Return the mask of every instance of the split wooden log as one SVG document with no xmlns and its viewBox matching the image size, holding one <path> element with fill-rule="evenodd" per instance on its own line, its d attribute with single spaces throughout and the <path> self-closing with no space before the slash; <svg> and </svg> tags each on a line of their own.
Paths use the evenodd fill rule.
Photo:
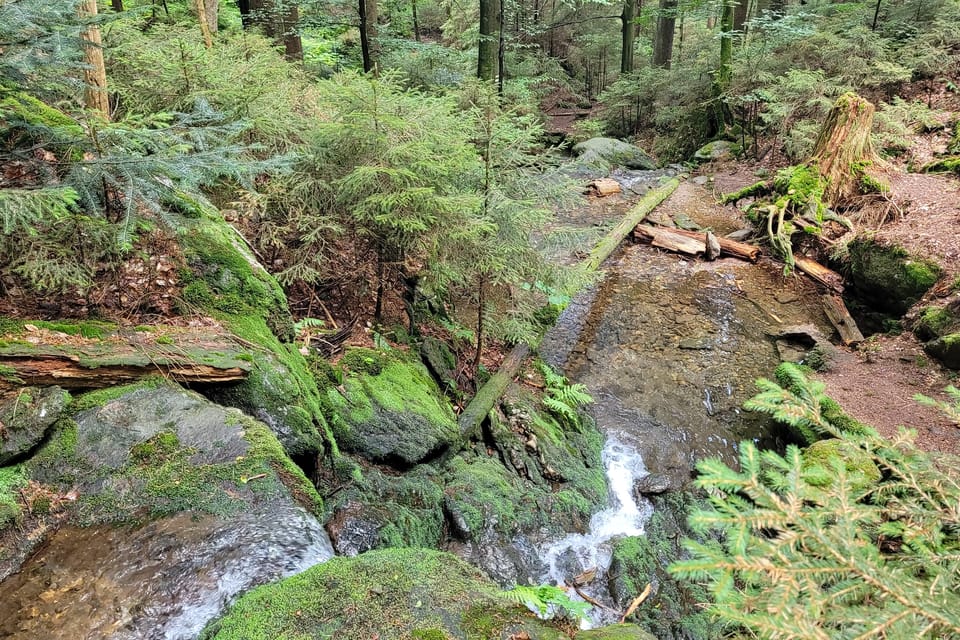
<svg viewBox="0 0 960 640">
<path fill-rule="evenodd" d="M 619 183 L 615 180 L 608 178 L 601 178 L 591 182 L 587 186 L 587 192 L 598 197 L 603 197 L 622 192 L 622 189 Z"/>
<path fill-rule="evenodd" d="M 794 262 L 797 269 L 806 274 L 819 283 L 838 294 L 843 292 L 844 288 L 843 281 L 843 277 L 835 272 L 811 259 L 801 256 L 794 256 Z"/>
<path fill-rule="evenodd" d="M 718 236 L 717 239 L 720 245 L 721 255 L 726 255 L 748 261 L 753 262 L 757 262 L 761 254 L 760 247 Z M 706 234 L 702 232 L 689 231 L 678 229 L 670 229 L 678 234 L 706 241 Z"/>
<path fill-rule="evenodd" d="M 129 383 L 154 375 L 161 375 L 183 383 L 222 383 L 244 380 L 250 371 L 252 358 L 239 344 L 229 338 L 205 333 L 201 335 L 181 332 L 159 345 L 152 337 L 114 335 L 104 339 L 67 339 L 52 332 L 40 332 L 5 342 L 0 349 L 0 387 L 57 385 L 69 389 L 94 389 Z"/>
<path fill-rule="evenodd" d="M 635 238 L 648 241 L 654 246 L 674 252 L 690 255 L 697 255 L 702 254 L 706 251 L 705 238 L 704 234 L 698 234 L 699 238 L 692 237 L 679 233 L 680 230 L 655 227 L 640 224 L 635 228 Z"/>
<path fill-rule="evenodd" d="M 845 346 L 851 346 L 863 342 L 864 337 L 847 309 L 843 300 L 839 295 L 825 295 L 821 298 L 824 310 L 828 318 L 838 332 Z"/>
</svg>

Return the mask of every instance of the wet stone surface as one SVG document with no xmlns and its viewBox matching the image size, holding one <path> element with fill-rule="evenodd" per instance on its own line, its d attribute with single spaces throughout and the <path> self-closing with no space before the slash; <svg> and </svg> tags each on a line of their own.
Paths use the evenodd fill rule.
<svg viewBox="0 0 960 640">
<path fill-rule="evenodd" d="M 734 460 L 738 440 L 763 438 L 769 422 L 763 417 L 743 412 L 741 405 L 755 393 L 754 379 L 771 375 L 779 360 L 773 337 L 781 326 L 814 322 L 827 336 L 831 332 L 814 295 L 809 295 L 795 279 L 785 278 L 772 269 L 727 258 L 713 263 L 693 261 L 640 245 L 627 247 L 609 262 L 605 279 L 573 302 L 541 345 L 541 352 L 550 365 L 565 371 L 572 380 L 586 384 L 596 401 L 591 409 L 601 429 L 638 449 L 650 472 L 670 479 L 670 488 L 680 488 L 690 477 L 697 459 L 714 456 Z M 797 294 L 784 297 L 785 291 Z"/>
</svg>

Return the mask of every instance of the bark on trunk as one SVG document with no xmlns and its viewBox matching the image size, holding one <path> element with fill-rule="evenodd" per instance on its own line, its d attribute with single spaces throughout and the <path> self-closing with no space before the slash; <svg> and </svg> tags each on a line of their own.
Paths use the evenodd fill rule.
<svg viewBox="0 0 960 640">
<path fill-rule="evenodd" d="M 88 109 L 99 112 L 105 119 L 109 120 L 110 114 L 109 99 L 107 91 L 107 84 L 100 28 L 95 24 L 91 24 L 82 32 L 81 37 L 86 67 L 84 71 L 85 89 L 85 104 Z M 78 12 L 82 18 L 95 18 L 97 14 L 97 0 L 82 0 L 78 7 Z"/>
<path fill-rule="evenodd" d="M 621 16 L 622 26 L 621 73 L 629 73 L 633 70 L 634 62 L 634 52 L 637 29 L 636 19 L 637 17 L 637 7 L 636 0 L 624 0 L 623 8 L 623 12 Z"/>
<path fill-rule="evenodd" d="M 206 12 L 206 7 L 205 0 L 195 0 L 196 8 L 198 16 L 198 20 L 205 46 L 208 49 L 212 48 L 212 37 Z"/>
<path fill-rule="evenodd" d="M 283 7 L 278 9 L 272 0 L 238 0 L 243 28 L 260 27 L 266 36 L 284 46 L 285 56 L 288 60 L 297 61 L 302 60 L 303 56 L 301 39 L 298 31 L 299 15 L 297 6 L 291 2 L 284 2 Z"/>
<path fill-rule="evenodd" d="M 219 0 L 204 0 L 204 9 L 207 23 L 210 33 L 215 34 L 218 32 L 219 10 Z"/>
<path fill-rule="evenodd" d="M 857 192 L 860 173 L 863 166 L 876 160 L 870 137 L 875 108 L 873 104 L 853 93 L 847 93 L 839 98 L 829 113 L 817 138 L 809 164 L 817 167 L 826 184 L 824 200 L 828 206 L 834 206 Z"/>
<path fill-rule="evenodd" d="M 111 6 L 114 11 L 119 12 L 124 12 L 123 0 L 111 0 Z"/>
<path fill-rule="evenodd" d="M 377 26 L 378 14 L 377 0 L 359 0 L 358 6 L 360 22 L 361 50 L 364 72 L 377 75 L 379 52 Z"/>
<path fill-rule="evenodd" d="M 480 0 L 478 59 L 477 75 L 480 79 L 490 81 L 494 80 L 499 66 L 499 47 L 500 17 L 501 11 L 500 0 Z"/>
<path fill-rule="evenodd" d="M 657 21 L 656 37 L 654 43 L 653 62 L 654 66 L 669 69 L 671 65 L 678 0 L 660 0 Z"/>
</svg>

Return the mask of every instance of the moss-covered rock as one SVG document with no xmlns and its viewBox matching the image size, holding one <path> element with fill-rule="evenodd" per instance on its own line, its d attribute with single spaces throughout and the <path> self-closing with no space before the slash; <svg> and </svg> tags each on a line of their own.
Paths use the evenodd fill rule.
<svg viewBox="0 0 960 640">
<path fill-rule="evenodd" d="M 644 536 L 625 537 L 615 542 L 609 571 L 611 596 L 623 609 L 650 584 L 651 594 L 629 619 L 659 638 L 677 638 L 704 639 L 718 637 L 718 629 L 699 604 L 709 601 L 707 591 L 698 585 L 674 579 L 667 571 L 668 566 L 675 561 L 686 558 L 687 553 L 680 544 L 684 537 L 697 538 L 686 524 L 688 513 L 697 506 L 697 499 L 689 492 L 669 492 L 652 498 L 654 510 Z"/>
<path fill-rule="evenodd" d="M 251 374 L 245 381 L 235 386 L 212 391 L 210 396 L 218 402 L 239 408 L 266 423 L 277 435 L 288 452 L 294 455 L 318 455 L 326 450 L 336 453 L 336 446 L 323 414 L 321 394 L 304 357 L 289 340 L 293 338 L 293 324 L 284 292 L 274 277 L 260 265 L 239 234 L 217 212 L 205 210 L 198 217 L 188 220 L 180 231 L 179 240 L 189 267 L 181 276 L 184 302 L 187 307 L 215 315 L 240 337 L 260 349 L 254 354 Z"/>
<path fill-rule="evenodd" d="M 938 360 L 945 366 L 951 369 L 960 370 L 960 332 L 945 335 L 924 345 L 924 350 L 930 355 Z"/>
<path fill-rule="evenodd" d="M 289 460 L 273 434 L 262 424 L 237 411 L 225 409 L 175 385 L 154 382 L 100 392 L 78 399 L 78 413 L 71 419 L 60 419 L 55 434 L 26 465 L 31 478 L 60 491 L 76 490 L 80 496 L 76 502 L 77 520 L 82 523 L 120 522 L 190 510 L 230 516 L 248 508 L 251 503 L 269 502 L 292 495 L 306 508 L 318 514 L 323 510 L 322 500 L 300 469 Z"/>
<path fill-rule="evenodd" d="M 655 162 L 640 148 L 617 139 L 600 137 L 589 139 L 574 146 L 573 151 L 578 157 L 578 163 L 600 170 L 607 171 L 613 166 L 621 166 L 631 169 L 651 170 L 656 168 Z"/>
<path fill-rule="evenodd" d="M 278 583 L 257 588 L 237 601 L 223 618 L 209 626 L 200 637 L 206 640 L 233 640 L 333 638 L 379 638 L 383 640 L 419 638 L 460 638 L 482 640 L 517 637 L 543 640 L 567 638 L 553 624 L 535 619 L 531 613 L 512 604 L 499 594 L 495 585 L 474 568 L 451 555 L 426 549 L 396 549 L 370 552 L 353 558 L 338 557 Z"/>
<path fill-rule="evenodd" d="M 336 496 L 332 516 L 326 525 L 337 554 L 351 556 L 373 549 L 396 547 L 437 547 L 441 545 L 444 534 L 443 494 L 442 479 L 432 465 L 421 465 L 401 475 L 387 475 L 375 467 L 368 468 L 355 483 Z"/>
<path fill-rule="evenodd" d="M 849 244 L 850 271 L 857 295 L 876 307 L 893 314 L 902 315 L 932 287 L 941 275 L 941 267 L 928 260 L 912 256 L 900 247 L 882 245 L 867 239 L 859 239 Z"/>
<path fill-rule="evenodd" d="M 452 409 L 425 367 L 395 352 L 383 353 L 367 349 L 351 349 L 340 363 L 346 370 L 342 388 L 330 387 L 326 390 L 326 405 L 335 437 L 340 447 L 358 454 L 371 461 L 392 463 L 406 468 L 437 455 L 459 441 L 460 434 Z"/>
<path fill-rule="evenodd" d="M 42 441 L 49 427 L 55 423 L 67 406 L 70 399 L 69 393 L 58 387 L 26 387 L 18 390 L 0 401 L 0 466 L 8 465 L 25 456 Z"/>
<path fill-rule="evenodd" d="M 22 508 L 19 491 L 26 486 L 28 479 L 22 465 L 0 467 L 0 531 L 15 523 L 21 514 Z M 4 554 L 0 554 L 0 560 L 4 560 Z"/>
<path fill-rule="evenodd" d="M 814 442 L 803 451 L 803 469 L 811 474 L 807 482 L 820 486 L 830 486 L 835 481 L 836 465 L 841 465 L 851 486 L 856 490 L 867 488 L 877 483 L 881 478 L 881 472 L 870 455 L 850 441 L 831 438 Z"/>
<path fill-rule="evenodd" d="M 595 629 L 583 631 L 577 634 L 577 640 L 657 640 L 657 638 L 638 625 L 626 624 L 615 624 Z"/>
</svg>

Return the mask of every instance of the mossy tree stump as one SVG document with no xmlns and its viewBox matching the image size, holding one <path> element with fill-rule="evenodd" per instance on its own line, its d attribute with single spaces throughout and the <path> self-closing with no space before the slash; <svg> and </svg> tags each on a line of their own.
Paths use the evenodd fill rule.
<svg viewBox="0 0 960 640">
<path fill-rule="evenodd" d="M 853 93 L 847 93 L 840 97 L 831 109 L 818 136 L 808 165 L 817 167 L 825 183 L 824 202 L 831 207 L 855 194 L 858 190 L 862 168 L 866 164 L 876 160 L 870 137 L 875 108 L 872 103 Z"/>
</svg>

